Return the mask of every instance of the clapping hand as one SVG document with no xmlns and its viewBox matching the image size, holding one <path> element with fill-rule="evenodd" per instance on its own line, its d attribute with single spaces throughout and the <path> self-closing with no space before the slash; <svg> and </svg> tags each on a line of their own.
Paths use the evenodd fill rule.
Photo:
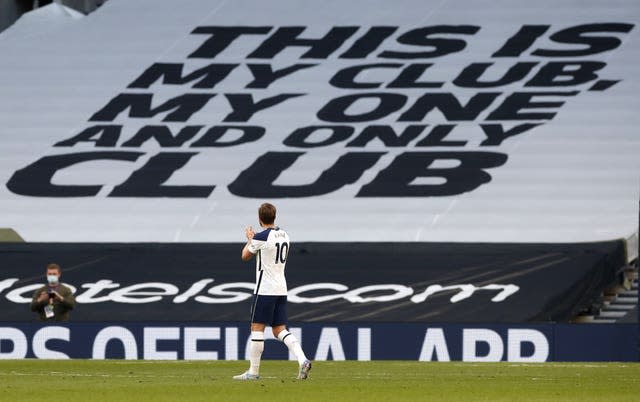
<svg viewBox="0 0 640 402">
<path fill-rule="evenodd" d="M 246 228 L 245 226 L 245 234 L 248 241 L 251 241 L 253 238 L 255 234 L 255 233 L 252 227 L 251 226 L 247 226 Z"/>
</svg>

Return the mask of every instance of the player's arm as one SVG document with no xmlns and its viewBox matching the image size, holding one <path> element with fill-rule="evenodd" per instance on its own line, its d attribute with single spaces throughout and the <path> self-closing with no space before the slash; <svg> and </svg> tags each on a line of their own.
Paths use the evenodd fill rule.
<svg viewBox="0 0 640 402">
<path fill-rule="evenodd" d="M 250 226 L 245 228 L 245 233 L 247 240 L 247 242 L 243 248 L 241 256 L 242 261 L 249 261 L 255 254 L 251 252 L 250 248 L 251 242 L 255 234 L 255 233 L 251 227 Z"/>
</svg>

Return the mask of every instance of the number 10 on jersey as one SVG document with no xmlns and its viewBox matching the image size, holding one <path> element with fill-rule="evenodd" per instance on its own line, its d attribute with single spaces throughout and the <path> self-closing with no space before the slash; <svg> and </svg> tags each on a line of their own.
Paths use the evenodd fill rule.
<svg viewBox="0 0 640 402">
<path fill-rule="evenodd" d="M 287 258 L 289 245 L 286 241 L 282 243 L 277 243 L 275 244 L 276 248 L 275 263 L 280 263 L 284 264 L 285 263 Z"/>
</svg>

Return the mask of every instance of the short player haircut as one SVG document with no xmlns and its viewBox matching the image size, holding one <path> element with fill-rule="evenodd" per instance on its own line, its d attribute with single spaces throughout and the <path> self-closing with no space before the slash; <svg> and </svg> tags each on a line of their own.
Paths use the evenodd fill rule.
<svg viewBox="0 0 640 402">
<path fill-rule="evenodd" d="M 54 263 L 51 263 L 47 265 L 46 270 L 57 270 L 59 274 L 60 272 L 61 274 L 61 268 L 58 264 Z"/>
<path fill-rule="evenodd" d="M 275 221 L 276 215 L 276 207 L 269 203 L 263 203 L 259 208 L 258 212 L 260 221 L 265 224 L 271 224 Z"/>
</svg>

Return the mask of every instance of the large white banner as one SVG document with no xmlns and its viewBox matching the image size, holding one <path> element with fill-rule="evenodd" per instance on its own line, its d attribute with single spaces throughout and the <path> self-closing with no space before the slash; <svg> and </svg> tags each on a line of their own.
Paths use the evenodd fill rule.
<svg viewBox="0 0 640 402">
<path fill-rule="evenodd" d="M 255 223 L 258 204 L 268 200 L 278 207 L 278 222 L 298 241 L 406 241 L 575 242 L 627 238 L 636 232 L 640 181 L 639 40 L 640 3 L 636 1 L 412 1 L 186 0 L 111 0 L 90 16 L 31 29 L 26 19 L 0 36 L 0 227 L 12 227 L 28 241 L 159 242 L 171 241 L 214 242 L 242 241 L 242 226 Z"/>
</svg>

